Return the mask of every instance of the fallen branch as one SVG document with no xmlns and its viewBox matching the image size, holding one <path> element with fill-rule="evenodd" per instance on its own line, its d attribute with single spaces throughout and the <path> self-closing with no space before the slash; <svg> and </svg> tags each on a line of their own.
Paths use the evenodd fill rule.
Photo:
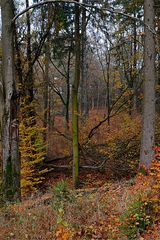
<svg viewBox="0 0 160 240">
<path fill-rule="evenodd" d="M 52 164 L 50 165 L 51 167 L 52 168 L 48 169 L 47 173 L 50 172 L 54 171 L 56 169 L 67 169 L 71 170 L 72 168 L 72 166 L 70 165 L 56 165 Z M 105 159 L 101 164 L 96 166 L 84 165 L 80 166 L 81 169 L 87 169 L 96 170 L 101 168 L 105 165 L 106 161 Z M 47 165 L 46 167 L 48 167 Z"/>
<path fill-rule="evenodd" d="M 66 156 L 53 159 L 46 159 L 45 158 L 44 163 L 50 164 L 52 162 L 57 162 L 63 160 L 68 160 L 72 159 L 72 155 L 68 156 Z"/>
</svg>

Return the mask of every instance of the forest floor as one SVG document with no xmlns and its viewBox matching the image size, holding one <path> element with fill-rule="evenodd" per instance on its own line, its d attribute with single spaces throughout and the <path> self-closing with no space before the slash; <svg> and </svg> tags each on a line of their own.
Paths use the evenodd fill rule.
<svg viewBox="0 0 160 240">
<path fill-rule="evenodd" d="M 7 206 L 0 208 L 0 240 L 14 239 L 15 240 L 24 240 L 28 239 L 33 240 L 77 240 L 81 239 L 86 240 L 114 240 L 137 239 L 156 240 L 160 239 L 160 223 L 157 221 L 153 223 L 146 224 L 146 217 L 138 212 L 141 207 L 139 204 L 140 197 L 143 197 L 143 201 L 148 198 L 152 187 L 152 177 L 139 175 L 131 179 L 112 180 L 108 180 L 106 173 L 95 171 L 82 171 L 80 174 L 80 188 L 77 190 L 72 190 L 72 185 L 71 172 L 60 171 L 59 173 L 55 172 L 49 173 L 43 186 L 35 193 L 31 196 L 23 199 L 22 203 Z M 134 203 L 136 211 L 128 210 L 128 215 L 123 214 L 127 211 L 131 199 L 134 199 Z M 145 221 L 146 226 L 142 229 Z M 140 215 L 136 218 L 137 214 Z"/>
</svg>

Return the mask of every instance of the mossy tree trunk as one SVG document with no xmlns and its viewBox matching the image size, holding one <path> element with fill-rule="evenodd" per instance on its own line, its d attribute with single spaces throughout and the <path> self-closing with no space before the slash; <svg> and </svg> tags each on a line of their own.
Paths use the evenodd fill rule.
<svg viewBox="0 0 160 240">
<path fill-rule="evenodd" d="M 75 7 L 75 71 L 74 80 L 72 86 L 72 124 L 73 144 L 73 182 L 74 188 L 77 188 L 79 184 L 79 157 L 78 130 L 78 92 L 80 77 L 80 31 L 79 26 L 80 12 L 79 7 L 77 4 Z"/>
<path fill-rule="evenodd" d="M 14 43 L 13 36 L 14 27 L 11 23 L 12 19 L 14 16 L 14 4 L 12 0 L 1 0 L 2 32 L 2 49 L 3 49 L 2 53 L 3 75 L 4 102 L 4 110 L 2 127 L 2 131 L 3 169 L 3 187 L 2 185 L 3 192 L 3 196 L 5 201 L 15 201 L 20 199 L 20 166 L 18 146 L 18 100 L 17 96 L 15 79 L 14 62 L 13 41 Z"/>
</svg>

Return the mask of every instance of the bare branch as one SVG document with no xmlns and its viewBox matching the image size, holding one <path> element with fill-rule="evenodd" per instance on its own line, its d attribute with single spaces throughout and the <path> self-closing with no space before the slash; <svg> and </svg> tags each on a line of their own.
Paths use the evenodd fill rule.
<svg viewBox="0 0 160 240">
<path fill-rule="evenodd" d="M 47 4 L 63 3 L 76 4 L 84 8 L 86 8 L 87 11 L 89 11 L 88 8 L 90 9 L 94 9 L 98 11 L 100 13 L 109 12 L 111 14 L 117 14 L 125 16 L 134 20 L 140 22 L 145 26 L 146 26 L 151 33 L 155 35 L 157 35 L 156 31 L 147 24 L 144 23 L 144 21 L 136 17 L 132 16 L 117 9 L 115 9 L 111 7 L 106 8 L 98 7 L 93 5 L 82 3 L 72 0 L 45 0 L 47 1 L 37 3 L 32 5 L 27 8 L 26 8 L 16 15 L 15 16 L 12 20 L 12 24 L 13 23 L 22 15 L 30 10 L 44 5 Z"/>
<path fill-rule="evenodd" d="M 56 66 L 50 56 L 50 60 L 55 69 L 65 78 L 67 78 L 66 74 L 65 74 Z"/>
</svg>

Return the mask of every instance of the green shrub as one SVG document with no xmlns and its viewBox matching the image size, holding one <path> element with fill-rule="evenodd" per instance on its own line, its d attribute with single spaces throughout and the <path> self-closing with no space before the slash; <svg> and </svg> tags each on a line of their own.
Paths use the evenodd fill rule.
<svg viewBox="0 0 160 240">
<path fill-rule="evenodd" d="M 137 194 L 139 195 L 134 196 L 134 200 L 133 198 L 128 204 L 127 208 L 120 218 L 121 222 L 121 224 L 120 228 L 123 234 L 128 237 L 129 240 L 136 239 L 138 239 L 138 236 L 146 230 L 148 226 L 152 223 L 152 219 L 150 215 L 150 206 L 148 202 L 143 201 L 141 195 Z"/>
<path fill-rule="evenodd" d="M 58 182 L 56 186 L 54 188 L 53 193 L 53 197 L 52 206 L 56 216 L 57 220 L 57 224 L 60 225 L 67 226 L 68 224 L 66 220 L 65 221 L 66 216 L 64 215 L 68 214 L 66 212 L 66 205 L 73 202 L 74 200 L 74 196 L 69 192 L 67 184 L 63 179 L 62 181 Z"/>
</svg>

